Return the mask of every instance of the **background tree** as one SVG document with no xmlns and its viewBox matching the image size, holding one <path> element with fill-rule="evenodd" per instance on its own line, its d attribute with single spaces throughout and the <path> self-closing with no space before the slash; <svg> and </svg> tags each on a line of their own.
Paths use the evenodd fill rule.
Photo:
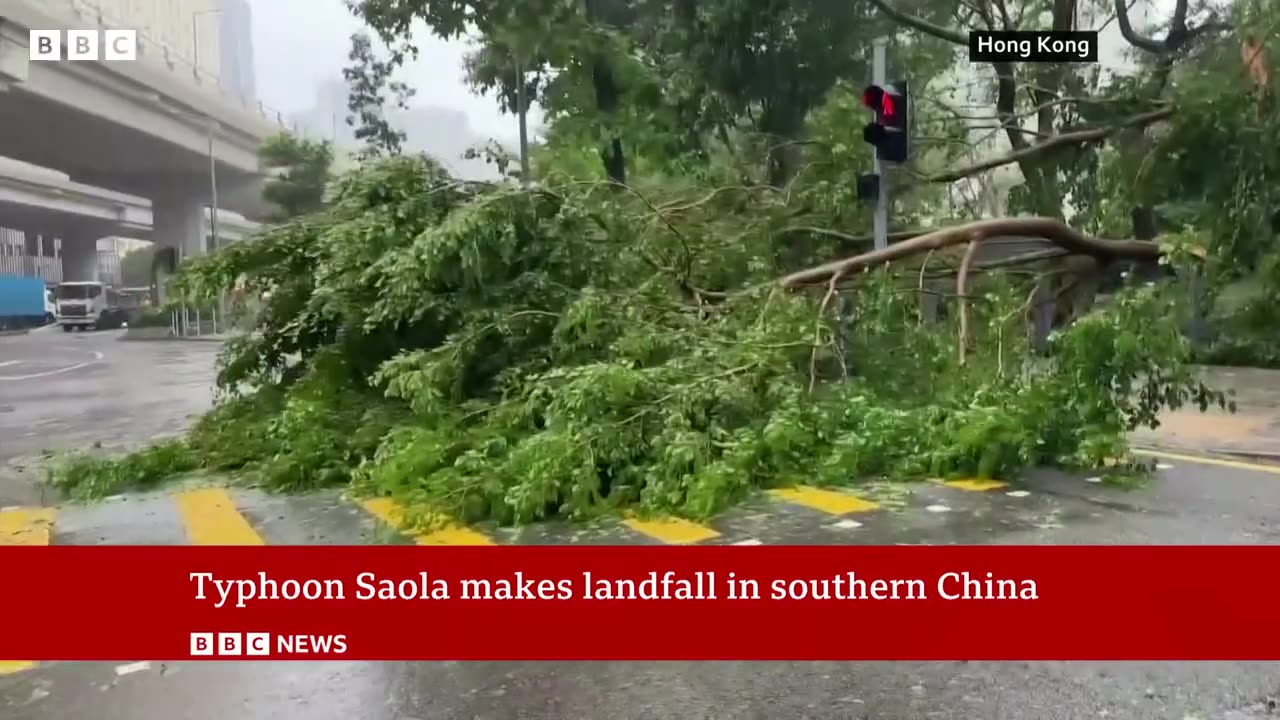
<svg viewBox="0 0 1280 720">
<path fill-rule="evenodd" d="M 120 259 L 121 281 L 125 287 L 151 287 L 154 283 L 153 265 L 156 253 L 156 248 L 153 244 L 131 250 Z"/>
<path fill-rule="evenodd" d="M 354 128 L 355 138 L 365 143 L 357 156 L 364 158 L 399 154 L 405 137 L 404 133 L 392 127 L 386 118 L 385 109 L 389 101 L 402 108 L 406 107 L 415 90 L 391 78 L 403 58 L 394 52 L 390 59 L 379 59 L 368 34 L 362 32 L 351 35 L 352 46 L 348 58 L 352 64 L 342 70 L 349 85 L 347 123 Z"/>
<path fill-rule="evenodd" d="M 334 148 L 328 141 L 313 141 L 288 134 L 279 134 L 267 140 L 258 151 L 262 164 L 273 172 L 263 191 L 263 199 L 281 209 L 275 220 L 282 220 L 317 211 L 323 206 L 325 190 L 331 179 L 331 171 L 334 160 Z"/>
</svg>

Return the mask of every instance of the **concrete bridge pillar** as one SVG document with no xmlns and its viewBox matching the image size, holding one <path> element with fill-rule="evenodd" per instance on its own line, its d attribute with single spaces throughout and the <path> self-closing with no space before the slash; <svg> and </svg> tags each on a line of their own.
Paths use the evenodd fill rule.
<svg viewBox="0 0 1280 720">
<path fill-rule="evenodd" d="M 43 257 L 43 244 L 39 233 L 30 229 L 23 231 L 25 248 L 25 255 L 29 257 Z"/>
<path fill-rule="evenodd" d="M 152 198 L 153 225 L 152 240 L 158 245 L 177 248 L 180 260 L 201 255 L 206 252 L 206 241 L 204 225 L 204 207 L 201 195 L 194 192 L 181 195 L 175 194 Z"/>
<path fill-rule="evenodd" d="M 98 269 L 97 236 L 90 234 L 79 234 L 62 237 L 61 252 L 63 271 L 63 280 L 71 282 L 82 281 L 97 281 Z"/>
</svg>

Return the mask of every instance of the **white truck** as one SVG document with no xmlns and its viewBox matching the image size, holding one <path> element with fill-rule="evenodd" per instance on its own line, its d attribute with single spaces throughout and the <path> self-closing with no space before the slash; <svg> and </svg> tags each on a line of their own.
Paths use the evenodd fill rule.
<svg viewBox="0 0 1280 720">
<path fill-rule="evenodd" d="M 89 281 L 65 282 L 58 285 L 54 292 L 57 304 L 57 313 L 58 321 L 64 331 L 69 332 L 77 328 L 111 329 L 121 327 L 127 318 L 126 312 L 120 305 L 118 294 L 114 289 L 101 282 Z"/>
</svg>

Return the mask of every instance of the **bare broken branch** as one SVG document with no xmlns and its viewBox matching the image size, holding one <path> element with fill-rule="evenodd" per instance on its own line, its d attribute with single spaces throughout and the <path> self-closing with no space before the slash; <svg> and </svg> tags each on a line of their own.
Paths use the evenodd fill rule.
<svg viewBox="0 0 1280 720">
<path fill-rule="evenodd" d="M 965 365 L 971 342 L 969 323 L 968 303 L 967 299 L 969 270 L 981 239 L 981 235 L 975 234 L 969 241 L 957 277 L 957 293 L 960 297 L 959 304 L 959 314 L 958 361 L 961 366 Z"/>
<path fill-rule="evenodd" d="M 790 274 L 777 281 L 781 287 L 791 289 L 827 282 L 834 276 L 846 277 L 850 274 L 890 263 L 925 251 L 941 249 L 976 239 L 980 242 L 988 242 L 990 238 L 1007 237 L 1025 237 L 1042 238 L 1074 254 L 1105 258 L 1119 258 L 1139 260 L 1157 260 L 1161 254 L 1160 246 L 1150 241 L 1101 239 L 1085 235 L 1057 219 L 1037 217 L 984 220 L 941 229 L 884 248 L 837 260 Z"/>
<path fill-rule="evenodd" d="M 1102 140 L 1123 129 L 1143 127 L 1171 117 L 1173 113 L 1173 108 L 1167 107 L 1161 109 L 1136 115 L 1116 125 L 1068 132 L 1055 135 L 1041 142 L 1026 146 L 1001 156 L 982 161 L 956 169 L 922 177 L 925 182 L 950 182 L 964 178 L 1011 163 L 1020 162 L 1043 155 L 1069 145 L 1078 145 Z"/>
<path fill-rule="evenodd" d="M 894 7 L 886 0 L 871 0 L 873 5 L 890 17 L 912 28 L 928 35 L 960 45 L 968 45 L 968 38 L 966 34 L 931 23 L 921 18 L 900 11 Z"/>
</svg>

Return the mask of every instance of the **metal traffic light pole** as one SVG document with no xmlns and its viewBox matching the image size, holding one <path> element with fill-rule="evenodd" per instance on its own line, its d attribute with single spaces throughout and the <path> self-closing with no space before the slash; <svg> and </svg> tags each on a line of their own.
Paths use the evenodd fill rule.
<svg viewBox="0 0 1280 720">
<path fill-rule="evenodd" d="M 873 171 L 877 178 L 878 191 L 873 220 L 874 249 L 881 249 L 887 247 L 889 198 L 889 184 L 886 170 L 889 163 L 882 163 L 878 157 L 876 148 L 872 146 L 873 164 Z M 881 37 L 873 40 L 873 54 L 872 83 L 883 88 L 887 82 L 887 38 Z"/>
</svg>

